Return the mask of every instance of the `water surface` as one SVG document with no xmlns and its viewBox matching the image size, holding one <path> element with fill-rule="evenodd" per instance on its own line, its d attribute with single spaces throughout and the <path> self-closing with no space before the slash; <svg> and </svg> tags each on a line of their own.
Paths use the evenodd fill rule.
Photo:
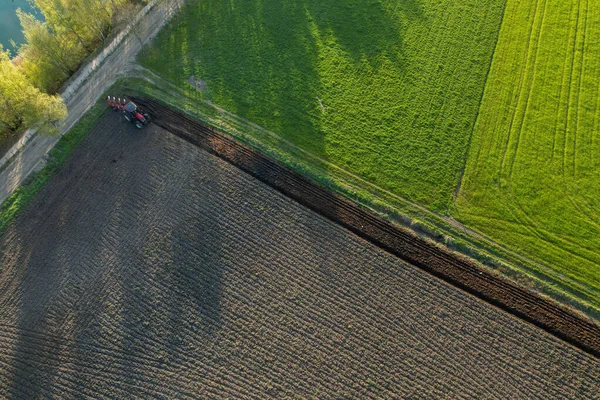
<svg viewBox="0 0 600 400">
<path fill-rule="evenodd" d="M 0 43 L 5 49 L 9 49 L 14 56 L 16 51 L 10 43 L 11 38 L 18 46 L 22 44 L 24 39 L 19 21 L 15 11 L 19 8 L 24 11 L 31 12 L 32 8 L 27 0 L 0 0 Z"/>
</svg>

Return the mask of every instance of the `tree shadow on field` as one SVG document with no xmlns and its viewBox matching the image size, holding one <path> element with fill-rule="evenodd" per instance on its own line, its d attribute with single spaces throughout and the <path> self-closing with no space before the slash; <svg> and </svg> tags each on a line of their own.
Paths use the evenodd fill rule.
<svg viewBox="0 0 600 400">
<path fill-rule="evenodd" d="M 181 178 L 190 158 L 180 154 L 182 142 L 150 126 L 142 133 L 113 115 L 106 116 L 74 154 L 0 239 L 3 268 L 0 272 L 0 286 L 8 289 L 0 293 L 0 332 L 4 337 L 10 329 L 15 332 L 6 352 L 11 355 L 7 370 L 11 379 L 0 386 L 0 392 L 18 398 L 39 398 L 71 396 L 110 396 L 171 397 L 186 394 L 186 380 L 162 382 L 179 370 L 194 371 L 189 365 L 194 346 L 217 335 L 221 328 L 222 254 L 219 214 L 212 209 L 216 193 L 222 193 L 218 181 L 206 181 L 201 168 Z M 204 190 L 193 190 L 199 184 Z"/>
<path fill-rule="evenodd" d="M 172 61 L 158 65 L 168 69 L 165 74 L 180 82 L 192 76 L 205 82 L 207 89 L 206 95 L 213 101 L 226 109 L 281 135 L 285 138 L 319 156 L 327 157 L 321 125 L 323 118 L 330 118 L 326 111 L 328 106 L 321 101 L 327 88 L 323 87 L 323 68 L 332 68 L 327 52 L 333 49 L 355 64 L 367 64 L 376 69 L 383 56 L 399 66 L 405 64 L 403 26 L 406 20 L 425 17 L 417 0 L 393 1 L 338 0 L 322 1 L 315 0 L 293 1 L 233 0 L 228 2 L 212 1 L 193 2 L 182 14 L 168 32 L 168 40 L 163 39 L 153 53 L 157 61 L 164 57 Z M 346 79 L 351 77 L 340 76 L 334 79 Z M 335 86 L 337 82 L 326 82 Z"/>
<path fill-rule="evenodd" d="M 0 384 L 0 395 L 15 398 L 46 398 L 50 392 L 43 389 L 52 385 L 50 377 L 57 374 L 59 366 L 51 360 L 59 356 L 57 346 L 48 345 L 37 337 L 36 332 L 48 332 L 52 330 L 51 324 L 47 321 L 46 314 L 54 300 L 54 294 L 46 290 L 47 287 L 61 287 L 66 270 L 57 266 L 56 261 L 59 256 L 56 251 L 57 246 L 47 247 L 42 259 L 36 249 L 45 247 L 49 241 L 42 238 L 24 243 L 19 250 L 0 242 L 0 253 L 14 251 L 15 261 L 3 259 L 0 280 L 3 291 L 0 302 L 4 307 L 0 313 L 3 323 L 1 328 L 3 340 L 3 357 L 10 356 L 5 359 L 0 368 L 7 369 L 12 379 Z M 3 237 L 9 236 L 31 238 L 21 234 L 27 231 L 11 225 Z M 19 302 L 18 310 L 12 310 L 15 301 Z M 47 341 L 52 342 L 53 338 L 48 336 Z"/>
<path fill-rule="evenodd" d="M 86 276 L 93 283 L 100 271 L 85 271 L 80 268 L 80 257 L 88 251 L 93 253 L 99 250 L 102 242 L 91 240 L 90 233 L 100 228 L 98 219 L 88 219 L 88 214 L 94 215 L 102 204 L 88 204 L 84 212 L 81 208 L 76 193 L 86 186 L 71 185 L 70 175 L 76 182 L 79 171 L 97 168 L 97 154 L 94 150 L 79 149 L 77 157 L 69 159 L 0 239 L 0 249 L 13 257 L 2 261 L 0 272 L 0 286 L 10 282 L 10 290 L 2 291 L 0 299 L 2 320 L 15 330 L 15 336 L 8 350 L 13 360 L 9 368 L 12 376 L 6 392 L 17 398 L 36 398 L 59 397 L 60 389 L 65 383 L 64 368 L 69 371 L 68 359 L 71 350 L 67 332 L 81 328 L 74 320 L 78 301 L 84 292 L 81 282 L 82 274 L 90 273 Z M 105 142 L 101 138 L 93 136 L 92 143 Z M 19 249 L 13 247 L 14 241 L 24 243 Z M 96 183 L 96 191 L 103 186 Z"/>
<path fill-rule="evenodd" d="M 164 377 L 182 369 L 189 370 L 190 356 L 197 344 L 218 334 L 221 324 L 221 305 L 222 277 L 220 229 L 216 214 L 211 211 L 212 199 L 219 188 L 212 182 L 212 192 L 195 190 L 196 186 L 205 184 L 197 174 L 202 174 L 202 170 L 186 163 L 188 154 L 180 147 L 184 144 L 164 132 L 145 131 L 144 137 L 127 146 L 126 154 L 132 155 L 120 167 L 127 177 L 121 187 L 134 188 L 117 193 L 117 203 L 123 206 L 123 215 L 116 218 L 123 244 L 117 245 L 115 265 L 119 267 L 118 287 L 111 288 L 111 296 L 104 299 L 103 309 L 112 311 L 110 318 L 98 319 L 85 331 L 85 338 L 126 356 L 120 367 L 119 389 L 124 393 L 131 394 L 131 388 L 144 388 L 146 396 L 170 397 L 186 394 L 186 384 L 184 380 L 163 383 Z M 189 169 L 187 176 L 180 176 Z M 133 216 L 126 210 L 134 210 Z M 107 329 L 112 337 L 106 337 Z"/>
</svg>

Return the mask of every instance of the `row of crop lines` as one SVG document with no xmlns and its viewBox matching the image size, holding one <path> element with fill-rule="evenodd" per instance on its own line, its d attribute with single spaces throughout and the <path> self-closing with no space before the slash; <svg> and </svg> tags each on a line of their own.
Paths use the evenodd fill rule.
<svg viewBox="0 0 600 400">
<path fill-rule="evenodd" d="M 64 351 L 53 348 L 44 335 L 64 328 L 59 322 L 64 313 L 47 304 L 38 309 L 49 309 L 45 316 L 46 323 L 35 328 L 46 331 L 34 345 L 21 323 L 6 352 L 11 354 L 6 366 L 0 364 L 0 374 L 13 374 L 0 389 L 16 391 L 23 397 L 39 397 L 31 393 L 76 392 L 86 379 L 93 376 L 94 362 L 102 368 L 101 378 L 121 367 L 120 376 L 110 378 L 112 390 L 127 390 L 128 385 L 138 385 L 137 392 L 147 395 L 182 393 L 193 383 L 178 376 L 177 387 L 154 385 L 162 371 L 172 375 L 168 363 L 164 371 L 154 367 L 158 358 L 168 360 L 175 349 L 182 355 L 198 348 L 204 355 L 222 352 L 220 358 L 227 361 L 227 373 L 216 363 L 207 362 L 203 369 L 202 381 L 197 387 L 205 386 L 215 396 L 224 392 L 251 397 L 251 392 L 258 389 L 257 383 L 247 378 L 252 369 L 271 368 L 265 373 L 257 373 L 256 377 L 271 377 L 281 374 L 281 368 L 260 362 L 260 350 L 243 364 L 228 363 L 240 355 L 238 350 L 241 330 L 225 330 L 216 336 L 221 349 L 210 348 L 203 329 L 214 316 L 205 311 L 211 301 L 237 304 L 260 294 L 255 286 L 231 282 L 231 294 L 221 299 L 220 294 L 209 288 L 219 280 L 218 266 L 207 263 L 212 254 L 223 252 L 234 266 L 245 256 L 231 249 L 232 245 L 241 246 L 250 239 L 240 235 L 262 219 L 231 218 L 228 206 L 248 207 L 248 197 L 235 192 L 246 190 L 230 177 L 240 172 L 222 162 L 208 164 L 194 152 L 182 148 L 186 143 L 167 135 L 159 135 L 172 140 L 156 143 L 156 135 L 146 131 L 142 142 L 125 146 L 123 142 L 98 150 L 88 141 L 83 153 L 94 155 L 94 160 L 78 177 L 80 185 L 73 185 L 68 200 L 63 198 L 46 220 L 42 231 L 53 234 L 40 236 L 40 230 L 28 230 L 29 235 L 51 241 L 47 246 L 39 246 L 37 255 L 17 255 L 7 266 L 9 270 L 40 267 L 40 258 L 45 258 L 45 266 L 56 274 L 55 267 L 73 268 L 65 283 L 47 282 L 46 288 L 55 306 L 69 311 L 73 326 L 68 332 L 80 342 L 93 344 L 92 350 L 109 354 L 108 366 L 103 366 L 104 358 L 80 350 L 79 343 Z M 264 236 L 256 235 L 246 251 L 257 265 L 267 252 L 274 263 L 267 266 L 276 277 L 282 277 L 278 264 L 286 253 L 280 249 L 265 250 Z M 233 313 L 223 316 L 223 323 L 249 327 L 266 324 L 271 332 L 276 320 L 268 315 L 252 318 L 248 312 L 237 316 Z M 115 151 L 124 151 L 126 166 L 101 168 L 102 161 L 110 160 Z M 52 244 L 70 242 L 71 252 L 57 263 Z M 31 292 L 31 275 L 11 280 L 16 288 Z M 230 227 L 235 220 L 237 234 L 224 239 L 218 232 L 221 225 Z M 39 374 L 40 386 L 23 384 L 25 371 Z M 190 358 L 177 361 L 178 366 L 198 377 Z M 84 300 L 64 305 L 63 300 L 79 296 L 82 289 L 93 301 Z M 74 203 L 86 208 L 87 213 L 64 212 Z M 243 277 L 249 274 L 245 268 L 239 268 L 227 278 Z M 108 218 L 96 209 L 99 204 L 104 212 L 118 204 L 114 214 Z M 230 196 L 220 201 L 221 179 L 224 183 Z M 10 247 L 20 235 L 5 235 Z M 29 306 L 21 310 L 20 321 L 27 320 Z M 271 343 L 269 349 L 285 351 L 288 347 Z M 138 379 L 140 373 L 148 374 L 148 383 L 140 383 Z M 92 228 L 82 235 L 75 227 L 82 225 Z M 95 381 L 92 386 L 101 391 L 110 389 Z M 82 251 L 80 244 L 86 241 L 95 245 Z M 111 240 L 98 240 L 106 231 L 112 236 Z M 335 354 L 329 346 L 320 349 L 327 355 Z M 241 374 L 232 381 L 232 367 Z M 289 269 L 292 278 L 304 275 Z M 265 238 L 280 239 L 282 235 L 276 233 Z M 297 317 L 289 310 L 285 312 L 292 320 Z M 130 218 L 133 214 L 140 222 L 132 224 Z M 267 302 L 266 312 L 271 312 L 273 304 Z M 113 179 L 125 172 L 127 179 Z M 82 182 L 94 186 L 96 190 L 89 190 Z M 290 241 L 283 240 L 278 245 L 286 247 Z M 157 157 L 150 149 L 161 148 Z M 279 226 L 278 220 L 272 220 L 268 225 Z M 39 345 L 49 347 L 43 352 L 38 350 Z M 256 311 L 256 302 L 250 301 L 252 310 Z M 281 198 L 275 197 L 277 206 L 281 206 Z M 111 136 L 127 136 L 121 131 Z M 232 350 L 236 357 L 225 357 Z M 286 224 L 288 229 L 294 230 L 294 224 Z M 103 226 L 96 226 L 96 221 L 104 221 Z M 25 296 L 31 303 L 33 293 Z M 321 236 L 315 242 L 326 243 Z M 74 369 L 64 370 L 63 363 Z M 272 212 L 262 210 L 267 218 Z M 286 237 L 298 236 L 289 231 Z M 113 282 L 103 283 L 105 277 Z M 326 358 L 320 350 L 319 357 Z"/>
<path fill-rule="evenodd" d="M 212 0 L 193 3 L 177 21 L 163 30 L 141 60 L 143 65 L 190 92 L 196 91 L 185 81 L 191 76 L 205 81 L 206 91 L 200 96 L 277 133 L 304 149 L 391 191 L 441 212 L 446 212 L 462 167 L 501 21 L 505 0 L 480 0 L 427 2 L 388 0 L 319 1 L 315 0 L 269 2 Z"/>
<path fill-rule="evenodd" d="M 461 189 L 456 201 L 456 216 L 463 222 L 554 270 L 558 276 L 564 277 L 566 287 L 576 287 L 596 307 L 600 306 L 600 190 L 598 175 L 600 171 L 600 58 L 600 8 L 591 0 L 544 0 L 524 1 L 509 0 L 474 133 Z"/>
</svg>

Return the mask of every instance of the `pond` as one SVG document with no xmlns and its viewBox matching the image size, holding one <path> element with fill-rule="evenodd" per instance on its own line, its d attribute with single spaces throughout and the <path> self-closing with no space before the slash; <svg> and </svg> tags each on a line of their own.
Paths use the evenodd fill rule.
<svg viewBox="0 0 600 400">
<path fill-rule="evenodd" d="M 27 0 L 0 0 L 0 44 L 6 49 L 10 50 L 12 55 L 16 54 L 16 49 L 14 49 L 10 43 L 11 39 L 15 41 L 18 46 L 22 44 L 24 39 L 19 21 L 15 11 L 19 8 L 24 11 L 32 12 L 32 8 Z"/>
</svg>

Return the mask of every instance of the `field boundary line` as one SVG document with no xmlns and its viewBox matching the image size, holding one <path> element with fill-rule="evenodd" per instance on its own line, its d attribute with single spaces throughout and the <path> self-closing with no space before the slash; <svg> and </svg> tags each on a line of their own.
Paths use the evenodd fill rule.
<svg viewBox="0 0 600 400">
<path fill-rule="evenodd" d="M 500 35 L 504 21 L 508 0 L 503 3 L 504 4 L 501 16 L 501 22 L 498 26 L 498 29 L 496 33 L 496 39 L 494 45 L 494 49 L 491 54 L 484 80 L 484 87 L 479 98 L 475 120 L 472 126 L 465 150 L 462 168 L 460 169 L 456 187 L 453 192 L 453 198 L 450 204 L 453 206 L 456 202 L 461 190 L 464 176 L 471 148 L 472 141 L 476 127 L 480 118 L 483 100 L 488 89 L 488 85 L 490 73 L 495 57 L 498 46 Z"/>
<path fill-rule="evenodd" d="M 596 297 L 597 290 L 581 282 L 556 273 L 547 266 L 509 249 L 479 232 L 467 227 L 455 219 L 435 213 L 354 174 L 295 145 L 276 133 L 231 112 L 206 99 L 192 99 L 187 92 L 139 65 L 130 71 L 139 79 L 156 88 L 159 92 L 140 90 L 130 87 L 130 91 L 139 95 L 163 99 L 166 103 L 211 126 L 262 152 L 295 170 L 376 212 L 389 220 L 462 256 L 480 262 L 493 273 L 502 275 L 508 279 L 530 288 L 563 304 L 568 304 L 592 319 L 599 320 L 598 309 L 589 301 Z M 181 103 L 180 99 L 186 99 L 192 103 Z M 218 113 L 218 117 L 210 116 L 212 111 Z M 322 173 L 324 167 L 328 174 Z"/>
<path fill-rule="evenodd" d="M 332 192 L 296 172 L 273 161 L 263 154 L 192 118 L 150 99 L 135 98 L 135 101 L 151 110 L 157 116 L 155 123 L 177 136 L 223 159 L 296 201 L 405 261 L 532 324 L 600 359 L 600 326 L 562 306 L 537 294 L 482 269 L 474 263 L 464 260 L 405 229 L 394 224 L 338 194 Z"/>
</svg>

